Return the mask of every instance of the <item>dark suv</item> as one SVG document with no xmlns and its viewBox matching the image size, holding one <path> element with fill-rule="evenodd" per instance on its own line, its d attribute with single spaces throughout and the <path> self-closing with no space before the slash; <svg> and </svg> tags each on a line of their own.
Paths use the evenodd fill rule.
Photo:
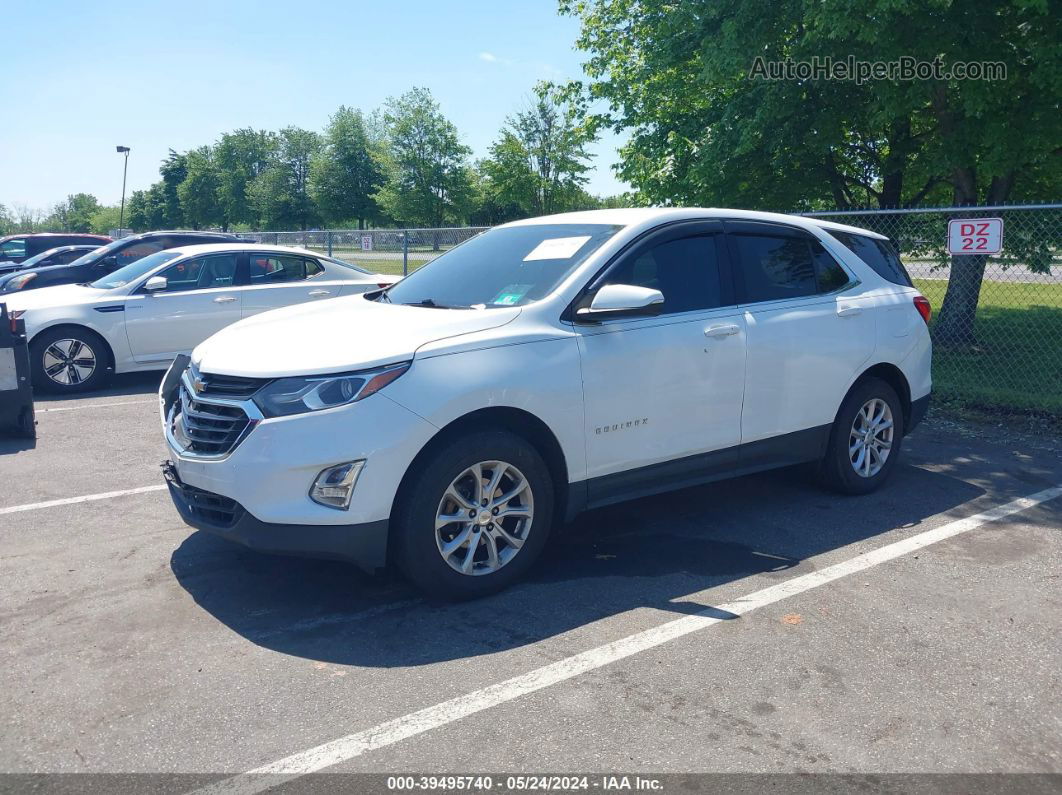
<svg viewBox="0 0 1062 795">
<path fill-rule="evenodd" d="M 60 246 L 92 244 L 98 247 L 112 242 L 111 236 L 77 233 L 35 233 L 33 234 L 17 234 L 0 237 L 0 272 L 13 269 L 16 265 L 43 252 Z"/>
<path fill-rule="evenodd" d="M 183 231 L 155 231 L 124 238 L 92 251 L 68 264 L 24 269 L 5 275 L 0 275 L 0 294 L 55 285 L 88 282 L 93 281 L 137 260 L 161 250 L 191 245 L 228 242 L 248 242 L 237 235 L 226 233 Z"/>
</svg>

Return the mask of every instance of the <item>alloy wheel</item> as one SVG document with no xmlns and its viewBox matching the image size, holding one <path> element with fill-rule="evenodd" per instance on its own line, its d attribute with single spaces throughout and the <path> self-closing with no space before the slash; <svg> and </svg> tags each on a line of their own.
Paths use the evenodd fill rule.
<svg viewBox="0 0 1062 795">
<path fill-rule="evenodd" d="M 894 421 L 892 412 L 887 402 L 879 398 L 872 398 L 865 403 L 856 415 L 851 428 L 849 444 L 849 458 L 853 468 L 861 477 L 870 478 L 878 474 L 885 465 L 892 447 L 894 435 Z"/>
<path fill-rule="evenodd" d="M 59 339 L 47 346 L 43 354 L 43 371 L 52 382 L 65 387 L 78 385 L 89 379 L 95 371 L 97 364 L 96 354 L 91 347 L 81 340 L 75 339 Z"/>
<path fill-rule="evenodd" d="M 454 479 L 446 490 L 438 506 L 435 523 L 435 536 L 439 552 L 450 567 L 461 574 L 476 576 L 493 573 L 511 561 L 520 551 L 527 539 L 534 517 L 533 495 L 528 480 L 515 466 L 503 461 L 483 461 L 469 467 Z"/>
</svg>

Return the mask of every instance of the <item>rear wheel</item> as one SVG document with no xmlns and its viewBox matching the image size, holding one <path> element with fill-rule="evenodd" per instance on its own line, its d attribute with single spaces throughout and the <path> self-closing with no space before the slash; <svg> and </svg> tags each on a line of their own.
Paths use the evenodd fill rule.
<svg viewBox="0 0 1062 795">
<path fill-rule="evenodd" d="M 37 388 L 55 393 L 74 393 L 94 390 L 106 382 L 109 353 L 106 344 L 100 336 L 87 329 L 75 327 L 63 327 L 43 332 L 34 339 L 30 346 L 31 370 L 34 383 Z"/>
<path fill-rule="evenodd" d="M 451 442 L 418 467 L 396 510 L 396 562 L 409 579 L 429 594 L 446 599 L 468 599 L 495 592 L 518 580 L 536 560 L 547 540 L 553 516 L 553 483 L 546 464 L 533 446 L 519 436 L 501 431 L 479 431 Z"/>
<path fill-rule="evenodd" d="M 821 471 L 825 484 L 837 491 L 848 494 L 867 494 L 879 488 L 889 477 L 897 462 L 904 431 L 902 406 L 894 389 L 886 382 L 877 378 L 866 378 L 855 385 L 844 400 L 832 427 L 827 450 L 821 465 Z"/>
</svg>

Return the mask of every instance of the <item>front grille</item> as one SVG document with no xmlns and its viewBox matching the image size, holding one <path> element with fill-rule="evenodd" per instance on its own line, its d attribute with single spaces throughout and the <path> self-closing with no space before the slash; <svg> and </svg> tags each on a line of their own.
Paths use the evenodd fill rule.
<svg viewBox="0 0 1062 795">
<path fill-rule="evenodd" d="M 268 380 L 227 375 L 200 373 L 193 365 L 189 374 L 193 382 L 202 384 L 199 394 L 203 396 L 237 399 L 249 397 L 260 389 Z"/>
<path fill-rule="evenodd" d="M 180 488 L 187 502 L 188 508 L 194 517 L 212 525 L 222 528 L 231 528 L 242 516 L 245 509 L 236 501 L 226 497 L 185 484 L 181 484 Z"/>
<path fill-rule="evenodd" d="M 182 383 L 180 390 L 176 415 L 174 419 L 174 431 L 187 452 L 200 455 L 223 455 L 231 451 L 246 431 L 250 421 L 243 409 L 237 406 L 215 404 L 198 399 Z"/>
</svg>

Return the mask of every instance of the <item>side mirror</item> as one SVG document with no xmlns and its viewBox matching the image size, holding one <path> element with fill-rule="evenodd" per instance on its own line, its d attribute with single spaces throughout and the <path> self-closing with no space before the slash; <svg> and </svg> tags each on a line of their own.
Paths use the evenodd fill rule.
<svg viewBox="0 0 1062 795">
<path fill-rule="evenodd" d="M 578 309 L 576 315 L 578 320 L 586 322 L 597 322 L 605 319 L 625 317 L 651 316 L 659 314 L 664 304 L 664 296 L 659 290 L 631 285 L 611 284 L 601 287 L 594 296 L 589 306 Z"/>
<path fill-rule="evenodd" d="M 159 291 L 163 291 L 167 288 L 168 282 L 166 278 L 162 276 L 153 276 L 146 281 L 143 288 L 144 291 L 151 293 Z"/>
</svg>

